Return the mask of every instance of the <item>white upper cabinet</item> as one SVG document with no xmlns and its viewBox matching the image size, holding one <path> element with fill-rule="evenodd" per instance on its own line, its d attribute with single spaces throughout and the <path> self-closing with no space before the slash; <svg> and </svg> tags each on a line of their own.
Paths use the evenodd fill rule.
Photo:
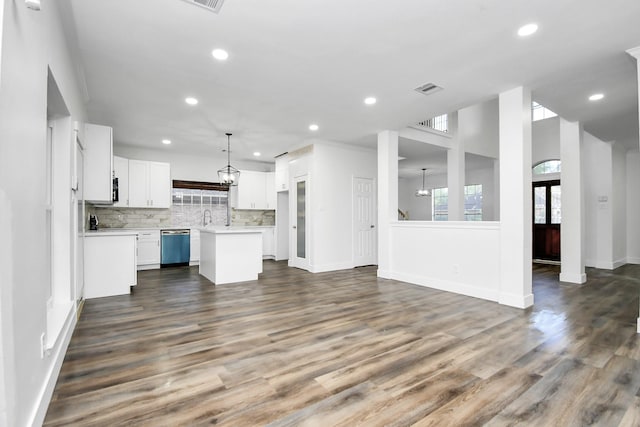
<svg viewBox="0 0 640 427">
<path fill-rule="evenodd" d="M 266 204 L 266 209 L 272 210 L 276 210 L 277 199 L 277 195 L 275 185 L 275 172 L 267 172 L 265 175 L 265 182 Z"/>
<path fill-rule="evenodd" d="M 114 207 L 129 207 L 129 160 L 125 158 L 115 156 L 113 157 L 114 169 L 114 177 L 118 179 L 118 201 L 113 204 Z"/>
<path fill-rule="evenodd" d="M 237 189 L 237 200 L 236 209 L 243 209 L 275 210 L 276 206 L 276 196 L 274 186 L 275 176 L 273 172 L 241 171 L 239 183 Z"/>
<path fill-rule="evenodd" d="M 275 188 L 276 192 L 284 191 L 288 191 L 289 187 L 289 161 L 288 163 L 289 158 L 287 154 L 283 154 L 276 158 L 275 171 Z"/>
<path fill-rule="evenodd" d="M 112 203 L 113 199 L 112 187 L 113 179 L 113 152 L 112 127 L 89 124 L 85 124 L 84 135 L 84 196 L 85 200 L 94 203 Z"/>
<path fill-rule="evenodd" d="M 171 187 L 170 164 L 166 163 L 144 161 L 138 160 L 129 160 L 129 207 L 154 208 L 169 208 L 171 205 Z"/>
</svg>

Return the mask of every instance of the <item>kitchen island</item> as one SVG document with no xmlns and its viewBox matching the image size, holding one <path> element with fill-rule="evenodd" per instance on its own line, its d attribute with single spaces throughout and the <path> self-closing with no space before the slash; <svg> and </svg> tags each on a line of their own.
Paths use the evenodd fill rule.
<svg viewBox="0 0 640 427">
<path fill-rule="evenodd" d="M 221 227 L 220 228 L 200 229 L 200 260 L 199 273 L 217 285 L 222 284 L 254 280 L 258 280 L 258 274 L 262 272 L 262 231 L 249 229 Z"/>
</svg>

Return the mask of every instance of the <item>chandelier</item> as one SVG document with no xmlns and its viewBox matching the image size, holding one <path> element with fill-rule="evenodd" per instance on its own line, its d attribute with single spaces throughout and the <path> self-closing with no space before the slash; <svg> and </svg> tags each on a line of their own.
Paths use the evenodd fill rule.
<svg viewBox="0 0 640 427">
<path fill-rule="evenodd" d="M 422 168 L 422 188 L 417 190 L 416 189 L 415 197 L 431 196 L 431 192 L 429 189 L 425 189 L 425 178 L 426 168 Z"/>
<path fill-rule="evenodd" d="M 237 186 L 240 174 L 240 171 L 234 167 L 230 163 L 230 137 L 233 133 L 226 133 L 228 145 L 227 143 L 227 165 L 221 169 L 217 171 L 219 179 L 221 184 L 229 186 Z"/>
</svg>

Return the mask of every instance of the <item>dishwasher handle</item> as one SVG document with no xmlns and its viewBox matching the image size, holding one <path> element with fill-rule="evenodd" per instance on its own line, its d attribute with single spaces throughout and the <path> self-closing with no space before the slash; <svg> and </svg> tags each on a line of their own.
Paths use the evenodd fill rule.
<svg viewBox="0 0 640 427">
<path fill-rule="evenodd" d="M 161 233 L 163 236 L 166 235 L 188 235 L 190 234 L 190 230 L 162 230 Z"/>
</svg>

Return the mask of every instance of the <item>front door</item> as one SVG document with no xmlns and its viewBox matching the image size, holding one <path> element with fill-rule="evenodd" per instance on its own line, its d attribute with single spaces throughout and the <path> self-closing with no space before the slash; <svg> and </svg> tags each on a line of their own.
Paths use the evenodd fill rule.
<svg viewBox="0 0 640 427">
<path fill-rule="evenodd" d="M 560 261 L 560 238 L 561 216 L 561 189 L 560 180 L 533 182 L 533 259 L 547 261 Z"/>
<path fill-rule="evenodd" d="M 354 238 L 353 248 L 354 252 L 354 266 L 374 265 L 377 264 L 376 242 L 376 224 L 374 196 L 374 180 L 371 178 L 354 178 L 353 189 Z"/>
<path fill-rule="evenodd" d="M 307 216 L 308 196 L 308 180 L 306 175 L 294 178 L 294 184 L 292 194 L 293 201 L 291 235 L 290 245 L 291 253 L 289 266 L 310 270 L 308 247 L 308 220 Z"/>
</svg>

